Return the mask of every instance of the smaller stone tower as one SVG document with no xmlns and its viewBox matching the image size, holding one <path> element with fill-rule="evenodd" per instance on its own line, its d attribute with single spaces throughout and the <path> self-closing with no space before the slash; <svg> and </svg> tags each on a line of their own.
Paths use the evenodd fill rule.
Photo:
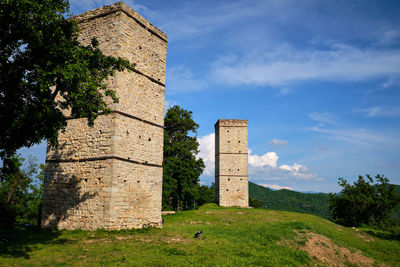
<svg viewBox="0 0 400 267">
<path fill-rule="evenodd" d="M 215 178 L 216 198 L 218 205 L 226 207 L 248 207 L 248 139 L 247 135 L 248 129 L 248 120 L 224 119 L 219 119 L 215 125 Z"/>
</svg>

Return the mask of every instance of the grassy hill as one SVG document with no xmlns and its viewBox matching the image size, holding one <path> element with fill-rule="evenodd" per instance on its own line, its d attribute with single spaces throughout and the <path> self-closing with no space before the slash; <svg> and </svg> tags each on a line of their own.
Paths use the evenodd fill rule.
<svg viewBox="0 0 400 267">
<path fill-rule="evenodd" d="M 397 266 L 400 261 L 400 242 L 397 236 L 365 229 L 346 228 L 316 216 L 291 212 L 254 209 L 221 208 L 213 204 L 208 204 L 195 211 L 187 211 L 172 215 L 164 216 L 165 221 L 163 229 L 154 229 L 123 231 L 62 231 L 14 230 L 8 233 L 10 241 L 0 245 L 0 266 L 30 265 L 45 266 L 192 266 L 296 266 L 325 265 L 371 266 L 375 264 L 383 264 L 387 266 Z M 199 230 L 203 230 L 203 239 L 197 239 L 192 236 Z"/>
<path fill-rule="evenodd" d="M 268 188 L 249 182 L 249 193 L 250 197 L 261 200 L 265 208 L 275 210 L 282 210 L 313 214 L 324 218 L 328 218 L 330 213 L 328 207 L 328 194 L 322 193 L 304 193 L 292 191 L 284 189 L 280 190 L 272 190 Z"/>
</svg>

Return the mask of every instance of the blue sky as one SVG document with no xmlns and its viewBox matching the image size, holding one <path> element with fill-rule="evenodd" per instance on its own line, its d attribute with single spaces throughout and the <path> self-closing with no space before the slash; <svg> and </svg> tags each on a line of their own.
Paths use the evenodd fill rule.
<svg viewBox="0 0 400 267">
<path fill-rule="evenodd" d="M 169 36 L 167 63 L 166 94 L 166 105 L 178 105 L 193 112 L 195 121 L 201 124 L 198 133 L 202 157 L 207 166 L 200 182 L 209 185 L 214 179 L 214 123 L 220 118 L 249 119 L 249 180 L 277 189 L 286 188 L 301 191 L 335 192 L 339 190 L 337 183 L 339 176 L 352 181 L 360 174 L 384 174 L 394 183 L 400 185 L 400 1 L 255 1 L 154 1 L 124 1 Z M 115 1 L 71 0 L 71 10 L 75 15 Z M 22 154 L 33 154 L 44 162 L 45 147 L 43 143 Z"/>
</svg>

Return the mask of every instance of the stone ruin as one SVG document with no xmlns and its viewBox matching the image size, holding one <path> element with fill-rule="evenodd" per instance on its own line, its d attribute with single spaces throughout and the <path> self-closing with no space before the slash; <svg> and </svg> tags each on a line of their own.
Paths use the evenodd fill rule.
<svg viewBox="0 0 400 267">
<path fill-rule="evenodd" d="M 215 125 L 215 194 L 217 203 L 221 206 L 228 207 L 248 207 L 248 139 L 247 135 L 248 129 L 248 120 L 224 119 L 219 119 Z"/>
<path fill-rule="evenodd" d="M 149 226 L 162 227 L 161 215 L 164 107 L 167 36 L 124 3 L 120 2 L 115 4 L 96 9 L 74 17 L 78 22 L 81 29 L 79 40 L 84 45 L 90 44 L 93 37 L 97 38 L 101 50 L 105 55 L 119 56 L 137 64 L 135 70 L 118 73 L 108 81 L 108 86 L 115 90 L 119 99 L 119 103 L 109 102 L 113 111 L 111 115 L 100 115 L 95 121 L 94 127 L 89 127 L 86 119 L 69 119 L 65 131 L 59 134 L 59 146 L 56 150 L 48 148 L 46 158 L 45 187 L 41 224 L 43 228 L 70 229 L 82 229 L 89 230 L 101 228 L 107 229 L 138 228 Z"/>
</svg>

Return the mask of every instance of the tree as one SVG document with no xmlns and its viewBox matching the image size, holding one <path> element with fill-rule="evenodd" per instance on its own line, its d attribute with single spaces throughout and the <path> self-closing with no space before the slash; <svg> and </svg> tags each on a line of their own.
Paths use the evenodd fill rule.
<svg viewBox="0 0 400 267">
<path fill-rule="evenodd" d="M 341 192 L 337 194 L 329 193 L 329 208 L 331 212 L 333 221 L 346 226 L 359 226 L 362 224 L 375 224 L 380 225 L 386 222 L 391 216 L 391 214 L 395 208 L 399 205 L 400 197 L 395 191 L 394 185 L 390 184 L 387 178 L 378 174 L 375 178 L 376 182 L 373 184 L 374 180 L 368 173 L 365 180 L 363 176 L 359 176 L 358 180 L 352 185 L 348 183 L 345 179 L 339 177 L 339 185 L 343 188 Z"/>
<path fill-rule="evenodd" d="M 99 113 L 111 113 L 110 109 L 105 101 L 105 96 L 111 98 L 114 102 L 118 101 L 115 92 L 106 87 L 106 79 L 117 71 L 121 71 L 127 68 L 132 69 L 134 65 L 123 59 L 103 55 L 99 49 L 97 40 L 93 39 L 91 45 L 87 46 L 80 45 L 77 40 L 79 29 L 77 22 L 63 17 L 69 10 L 69 0 L 5 0 L 0 2 L 0 31 L 2 35 L 0 39 L 0 123 L 2 130 L 0 134 L 0 156 L 11 155 L 19 148 L 23 146 L 27 147 L 46 139 L 53 145 L 57 144 L 58 131 L 66 126 L 66 118 L 61 111 L 70 109 L 72 118 L 88 117 L 88 122 L 91 126 Z"/>
<path fill-rule="evenodd" d="M 202 205 L 209 203 L 214 203 L 215 201 L 215 185 L 216 184 L 212 183 L 211 187 L 209 187 L 205 185 L 198 185 L 198 194 L 196 198 L 196 206 L 195 208 L 199 207 Z"/>
<path fill-rule="evenodd" d="M 174 106 L 167 110 L 164 122 L 165 126 L 164 133 L 163 187 L 163 209 L 167 208 L 175 210 L 190 209 L 194 203 L 197 193 L 199 182 L 199 178 L 205 166 L 203 160 L 196 157 L 199 152 L 198 148 L 199 146 L 196 136 L 199 125 L 192 120 L 192 112 L 183 109 L 178 106 Z"/>
<path fill-rule="evenodd" d="M 33 225 L 37 224 L 40 218 L 40 214 L 43 192 L 43 173 L 44 167 L 42 164 L 40 173 L 35 177 L 38 170 L 37 165 L 34 160 L 29 159 L 27 166 L 25 168 L 21 168 L 23 165 L 23 159 L 16 155 L 4 157 L 3 166 L 0 170 L 0 227 L 9 227 L 26 223 Z"/>
<path fill-rule="evenodd" d="M 261 200 L 255 198 L 249 197 L 249 206 L 255 208 L 262 208 L 263 203 L 262 202 Z"/>
</svg>

